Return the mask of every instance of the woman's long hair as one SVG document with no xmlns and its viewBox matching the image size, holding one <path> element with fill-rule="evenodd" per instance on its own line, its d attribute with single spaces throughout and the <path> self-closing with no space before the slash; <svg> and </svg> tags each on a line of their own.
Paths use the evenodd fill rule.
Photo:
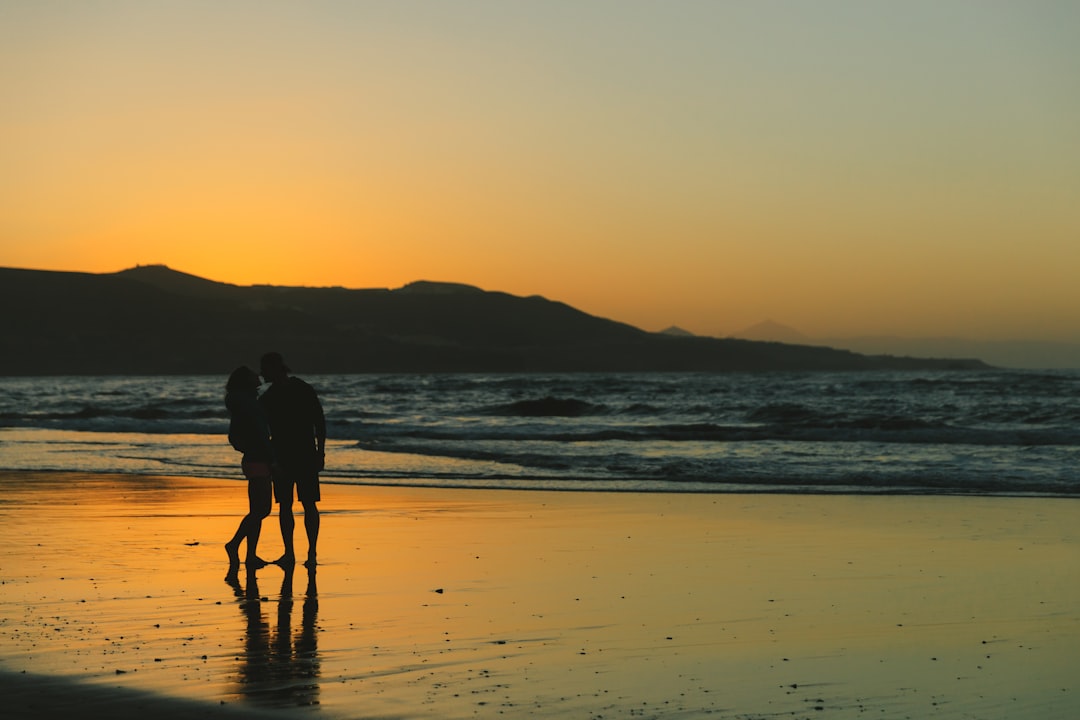
<svg viewBox="0 0 1080 720">
<path fill-rule="evenodd" d="M 246 366 L 239 366 L 230 375 L 226 384 L 226 393 L 243 392 L 251 389 L 258 384 L 252 380 L 257 380 L 258 376 L 253 370 Z"/>
</svg>

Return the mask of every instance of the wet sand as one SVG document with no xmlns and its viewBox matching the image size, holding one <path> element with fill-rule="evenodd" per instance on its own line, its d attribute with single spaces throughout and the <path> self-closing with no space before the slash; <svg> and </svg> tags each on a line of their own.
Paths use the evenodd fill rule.
<svg viewBox="0 0 1080 720">
<path fill-rule="evenodd" d="M 229 584 L 224 547 L 246 507 L 244 484 L 238 481 L 0 472 L 0 677 L 4 717 L 76 716 L 117 718 L 244 717 L 412 718 L 517 717 L 1080 718 L 1080 504 L 1062 499 L 559 493 L 325 486 L 318 572 L 269 566 Z M 275 558 L 282 549 L 274 514 L 264 525 L 260 555 Z M 298 515 L 297 553 L 307 549 Z"/>
</svg>

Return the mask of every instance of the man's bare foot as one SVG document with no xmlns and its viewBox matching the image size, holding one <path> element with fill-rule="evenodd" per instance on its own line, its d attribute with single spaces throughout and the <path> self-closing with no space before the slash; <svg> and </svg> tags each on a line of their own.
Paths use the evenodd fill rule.
<svg viewBox="0 0 1080 720">
<path fill-rule="evenodd" d="M 304 563 L 304 567 L 311 569 L 315 568 L 317 565 L 317 559 L 315 553 L 310 553 L 307 560 Z"/>
<path fill-rule="evenodd" d="M 229 559 L 230 567 L 234 566 L 239 566 L 240 562 L 238 551 L 239 549 L 239 543 L 234 544 L 230 542 L 225 544 L 225 549 Z"/>
<path fill-rule="evenodd" d="M 256 569 L 260 569 L 271 563 L 257 556 L 252 557 L 254 558 L 248 558 L 245 564 L 249 570 Z"/>
<path fill-rule="evenodd" d="M 272 563 L 283 567 L 291 567 L 295 565 L 295 557 L 292 553 L 287 553 L 282 556 Z"/>
</svg>

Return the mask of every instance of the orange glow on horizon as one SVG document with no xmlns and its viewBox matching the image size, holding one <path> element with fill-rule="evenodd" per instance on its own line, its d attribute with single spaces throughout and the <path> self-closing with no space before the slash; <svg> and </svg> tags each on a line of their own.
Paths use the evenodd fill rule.
<svg viewBox="0 0 1080 720">
<path fill-rule="evenodd" d="M 843 4 L 822 9 L 701 4 L 674 12 L 633 0 L 615 16 L 603 8 L 532 4 L 510 10 L 466 1 L 445 9 L 327 3 L 266 8 L 256 23 L 240 7 L 170 8 L 123 3 L 53 8 L 28 3 L 0 8 L 0 63 L 19 70 L 0 79 L 0 266 L 97 272 L 153 263 L 228 283 L 393 288 L 421 279 L 463 283 L 519 295 L 538 295 L 652 331 L 675 325 L 707 336 L 735 333 L 769 317 L 816 337 L 879 335 L 1080 340 L 1080 288 L 1069 272 L 1080 264 L 1079 164 L 1080 96 L 1074 90 L 1078 52 L 1068 29 L 1080 21 L 1080 7 L 982 7 L 977 22 L 958 10 Z"/>
</svg>

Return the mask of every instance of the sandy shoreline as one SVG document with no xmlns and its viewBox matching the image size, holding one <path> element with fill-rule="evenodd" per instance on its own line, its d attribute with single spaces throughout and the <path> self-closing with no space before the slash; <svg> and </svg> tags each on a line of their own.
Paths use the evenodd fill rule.
<svg viewBox="0 0 1080 720">
<path fill-rule="evenodd" d="M 245 509 L 242 482 L 181 478 L 0 472 L 0 582 L 0 682 L 13 718 L 72 711 L 90 717 L 287 715 L 309 717 L 698 717 L 1073 718 L 1080 714 L 1080 528 L 1075 501 L 1059 499 L 596 494 L 328 486 L 324 495 L 320 569 L 313 575 L 267 567 L 235 586 L 226 583 L 223 545 Z M 275 514 L 264 525 L 263 557 L 281 550 Z"/>
</svg>

